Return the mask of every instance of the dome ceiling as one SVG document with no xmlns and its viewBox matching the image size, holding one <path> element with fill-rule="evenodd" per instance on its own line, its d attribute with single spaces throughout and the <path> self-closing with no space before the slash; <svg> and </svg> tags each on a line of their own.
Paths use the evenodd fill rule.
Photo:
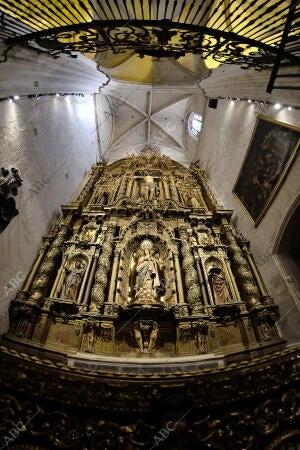
<svg viewBox="0 0 300 450">
<path fill-rule="evenodd" d="M 202 59 L 199 55 L 188 54 L 177 59 L 169 58 L 154 59 L 150 56 L 146 56 L 141 58 L 132 51 L 130 51 L 120 54 L 115 54 L 110 51 L 98 53 L 95 60 L 100 66 L 104 73 L 108 75 L 110 78 L 119 80 L 152 84 L 196 82 L 209 74 L 209 70 Z"/>
</svg>

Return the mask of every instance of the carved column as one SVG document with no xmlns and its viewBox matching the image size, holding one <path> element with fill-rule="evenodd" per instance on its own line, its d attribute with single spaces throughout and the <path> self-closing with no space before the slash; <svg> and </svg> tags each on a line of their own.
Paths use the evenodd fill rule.
<svg viewBox="0 0 300 450">
<path fill-rule="evenodd" d="M 125 195 L 126 197 L 130 197 L 131 195 L 132 188 L 133 182 L 133 178 L 128 178 L 126 190 L 126 194 Z"/>
<path fill-rule="evenodd" d="M 192 305 L 196 303 L 201 301 L 201 292 L 200 287 L 198 281 L 197 271 L 194 267 L 194 258 L 191 249 L 186 229 L 180 228 L 179 233 L 182 244 L 181 253 L 182 251 L 183 259 L 182 264 L 185 276 L 185 282 L 187 293 L 188 303 Z"/>
<path fill-rule="evenodd" d="M 85 292 L 84 298 L 82 303 L 83 305 L 87 305 L 89 298 L 90 293 L 92 284 L 93 282 L 96 269 L 97 265 L 97 262 L 99 254 L 99 250 L 97 250 L 95 254 L 92 258 L 92 264 L 90 273 L 88 281 Z"/>
<path fill-rule="evenodd" d="M 134 178 L 133 183 L 132 196 L 133 198 L 137 196 L 138 192 L 138 184 L 136 180 Z"/>
<path fill-rule="evenodd" d="M 88 198 L 89 194 L 91 194 L 96 181 L 99 176 L 99 169 L 97 166 L 92 168 L 91 175 L 90 175 L 88 180 L 78 197 L 76 201 L 80 203 L 80 202 L 84 202 Z"/>
<path fill-rule="evenodd" d="M 201 295 L 203 302 L 203 303 L 206 307 L 208 305 L 208 301 L 207 296 L 205 289 L 205 284 L 202 272 L 202 269 L 201 269 L 199 260 L 200 258 L 197 251 L 195 252 L 197 253 L 196 256 L 194 251 L 194 254 L 198 275 L 200 282 Z"/>
<path fill-rule="evenodd" d="M 224 270 L 226 271 L 226 275 L 228 278 L 228 282 L 229 282 L 234 294 L 236 301 L 240 302 L 241 301 L 240 294 L 237 288 L 236 283 L 236 282 L 232 273 L 231 267 L 230 266 L 230 262 L 227 256 L 223 256 L 224 266 Z"/>
<path fill-rule="evenodd" d="M 225 231 L 225 236 L 232 254 L 233 263 L 235 264 L 236 268 L 235 272 L 237 276 L 237 283 L 241 294 L 242 301 L 244 301 L 247 307 L 250 309 L 260 304 L 260 295 L 253 276 L 247 261 L 230 228 L 226 226 Z"/>
<path fill-rule="evenodd" d="M 121 180 L 119 190 L 117 196 L 117 200 L 124 197 L 125 196 L 127 183 L 126 184 L 127 179 L 128 178 L 124 175 Z"/>
<path fill-rule="evenodd" d="M 175 278 L 177 283 L 177 287 L 178 299 L 179 303 L 185 303 L 184 295 L 183 291 L 183 287 L 181 274 L 181 270 L 179 262 L 178 252 L 174 252 L 174 258 L 175 274 L 176 274 Z"/>
<path fill-rule="evenodd" d="M 119 264 L 120 254 L 120 250 L 116 250 L 114 255 L 114 259 L 113 266 L 110 279 L 110 283 L 108 301 L 109 303 L 113 303 L 115 299 L 114 296 L 115 291 L 116 287 L 117 277 L 117 272 Z"/>
<path fill-rule="evenodd" d="M 194 169 L 193 173 L 197 176 L 196 177 L 203 187 L 206 195 L 206 197 L 212 209 L 218 209 L 219 205 L 213 192 L 209 185 L 206 175 L 204 171 L 205 170 L 198 169 Z"/>
<path fill-rule="evenodd" d="M 42 306 L 45 298 L 48 294 L 52 285 L 53 279 L 56 274 L 58 267 L 61 253 L 61 249 L 63 244 L 67 238 L 69 233 L 69 227 L 65 224 L 63 224 L 58 232 L 56 237 L 52 243 L 38 271 L 31 288 L 31 293 L 29 301 L 38 304 Z"/>
<path fill-rule="evenodd" d="M 110 259 L 112 254 L 113 248 L 113 242 L 115 229 L 115 225 L 109 225 L 106 233 L 103 245 L 101 254 L 98 261 L 98 265 L 95 276 L 95 283 L 92 289 L 90 311 L 95 312 L 99 312 L 99 309 L 103 304 L 105 300 L 105 290 L 107 285 L 108 279 L 108 272 L 110 268 L 111 263 Z"/>
<path fill-rule="evenodd" d="M 214 301 L 213 296 L 208 278 L 204 265 L 203 261 L 204 255 L 202 250 L 198 248 L 199 261 L 199 265 L 201 270 L 202 275 L 204 284 L 203 287 L 204 292 L 205 290 L 205 300 L 207 305 L 210 306 L 214 304 Z"/>
<path fill-rule="evenodd" d="M 43 243 L 39 250 L 39 252 L 33 265 L 30 271 L 27 276 L 21 291 L 18 293 L 17 298 L 19 300 L 25 300 L 26 297 L 28 297 L 30 288 L 34 279 L 37 274 L 38 270 L 45 255 L 50 245 L 50 237 L 47 237 Z"/>
<path fill-rule="evenodd" d="M 267 291 L 266 287 L 260 274 L 254 262 L 252 253 L 251 252 L 246 244 L 243 245 L 243 250 L 254 277 L 259 289 L 261 296 L 268 302 L 273 304 L 272 300 Z"/>
</svg>

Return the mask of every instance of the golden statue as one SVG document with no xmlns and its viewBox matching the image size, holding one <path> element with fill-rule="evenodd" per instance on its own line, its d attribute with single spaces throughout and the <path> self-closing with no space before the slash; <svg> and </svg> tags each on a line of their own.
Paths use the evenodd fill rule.
<svg viewBox="0 0 300 450">
<path fill-rule="evenodd" d="M 212 268 L 210 271 L 209 276 L 211 280 L 212 290 L 213 288 L 213 293 L 215 301 L 215 304 L 223 304 L 231 302 L 231 298 L 227 285 L 226 280 L 222 275 L 222 270 L 218 268 Z"/>
<path fill-rule="evenodd" d="M 155 186 L 156 188 L 155 182 L 153 176 L 149 175 L 146 175 L 145 178 L 145 184 L 144 191 L 145 199 L 150 201 L 154 199 L 155 193 Z"/>
<path fill-rule="evenodd" d="M 153 255 L 153 244 L 150 240 L 146 239 L 142 241 L 140 246 L 143 251 L 138 258 L 136 268 L 136 279 L 135 292 L 136 290 L 135 302 L 142 303 L 155 303 L 157 298 L 156 288 L 160 286 L 160 280 L 158 271 L 158 267 L 161 263 L 160 259 Z"/>
<path fill-rule="evenodd" d="M 71 300 L 76 301 L 79 293 L 83 277 L 86 269 L 84 264 L 81 260 L 77 260 L 73 268 L 69 269 L 65 268 L 66 274 L 62 287 L 61 298 L 63 298 Z"/>
</svg>

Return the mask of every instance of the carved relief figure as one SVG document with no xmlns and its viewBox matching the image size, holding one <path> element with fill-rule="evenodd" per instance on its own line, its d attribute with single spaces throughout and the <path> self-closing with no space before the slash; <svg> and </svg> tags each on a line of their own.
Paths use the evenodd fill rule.
<svg viewBox="0 0 300 450">
<path fill-rule="evenodd" d="M 190 193 L 189 198 L 189 206 L 193 207 L 194 208 L 201 208 L 201 205 L 193 193 Z"/>
<path fill-rule="evenodd" d="M 150 352 L 153 348 L 154 350 L 155 345 L 158 335 L 158 327 L 156 323 L 154 323 L 150 334 L 149 345 L 149 350 Z"/>
<path fill-rule="evenodd" d="M 83 349 L 85 352 L 93 353 L 95 350 L 95 339 L 96 341 L 95 334 L 95 325 L 92 323 L 87 323 L 86 326 L 86 333 L 84 338 L 84 342 Z"/>
<path fill-rule="evenodd" d="M 104 205 L 107 205 L 108 203 L 109 195 L 108 193 L 104 191 L 98 198 L 97 201 L 97 203 Z"/>
<path fill-rule="evenodd" d="M 158 337 L 159 331 L 157 322 L 152 321 L 139 321 L 134 324 L 134 336 L 140 352 L 146 353 L 151 352 L 154 348 Z"/>
<path fill-rule="evenodd" d="M 160 286 L 160 280 L 158 270 L 158 266 L 161 262 L 159 258 L 155 257 L 152 250 L 153 246 L 152 242 L 149 240 L 144 240 L 140 246 L 143 251 L 143 253 L 139 256 L 136 267 L 136 283 L 135 287 L 136 293 L 136 300 L 140 303 L 152 303 L 156 301 L 157 295 L 156 288 Z"/>
<path fill-rule="evenodd" d="M 227 303 L 231 301 L 231 297 L 228 289 L 225 277 L 223 277 L 221 268 L 212 268 L 209 273 L 209 277 L 210 279 L 214 297 L 215 303 L 216 304 L 222 304 Z"/>
<path fill-rule="evenodd" d="M 204 225 L 200 225 L 196 230 L 196 232 L 198 240 L 199 245 L 208 245 L 212 244 L 213 240 L 212 239 L 212 234 L 211 229 Z"/>
<path fill-rule="evenodd" d="M 93 242 L 95 241 L 98 228 L 98 227 L 92 224 L 90 225 L 85 225 L 83 226 L 81 236 L 82 236 L 82 240 L 86 242 Z"/>
<path fill-rule="evenodd" d="M 222 245 L 221 239 L 220 238 L 220 234 L 218 233 L 216 233 L 213 238 L 214 242 L 214 244 L 218 246 L 218 245 Z"/>
<path fill-rule="evenodd" d="M 61 297 L 67 299 L 71 300 L 76 301 L 78 296 L 84 275 L 86 268 L 85 264 L 80 260 L 76 260 L 74 267 L 71 269 L 65 268 L 66 275 L 62 286 Z"/>
<path fill-rule="evenodd" d="M 207 339 L 208 327 L 207 323 L 203 321 L 199 321 L 196 325 L 194 329 L 194 339 L 196 351 L 197 354 L 201 354 L 209 352 L 208 351 L 208 346 Z"/>
<path fill-rule="evenodd" d="M 16 336 L 23 338 L 25 338 L 27 335 L 30 328 L 30 321 L 25 317 L 26 318 L 22 318 L 19 322 L 16 333 Z"/>
<path fill-rule="evenodd" d="M 139 324 L 137 322 L 134 327 L 134 334 L 136 342 L 140 351 L 143 351 L 143 341 L 142 334 L 139 328 Z"/>
</svg>

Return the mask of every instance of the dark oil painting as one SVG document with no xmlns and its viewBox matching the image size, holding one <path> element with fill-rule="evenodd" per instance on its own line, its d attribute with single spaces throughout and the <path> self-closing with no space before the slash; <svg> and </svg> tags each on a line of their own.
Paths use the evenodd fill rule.
<svg viewBox="0 0 300 450">
<path fill-rule="evenodd" d="M 300 130 L 293 126 L 264 117 L 258 117 L 249 147 L 233 191 L 236 196 L 248 213 L 255 226 L 257 226 L 267 211 L 285 177 L 299 149 L 300 135 Z"/>
</svg>

